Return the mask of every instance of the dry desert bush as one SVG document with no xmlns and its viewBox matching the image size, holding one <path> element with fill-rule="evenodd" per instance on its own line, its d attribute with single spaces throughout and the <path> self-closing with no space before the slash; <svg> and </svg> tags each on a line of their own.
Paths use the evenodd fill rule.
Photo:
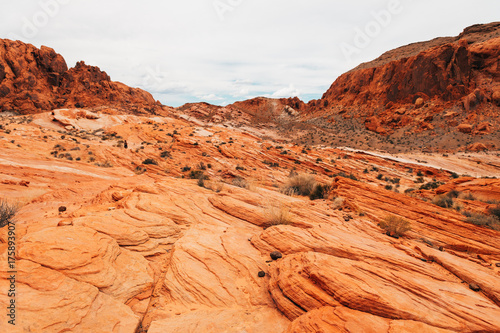
<svg viewBox="0 0 500 333">
<path fill-rule="evenodd" d="M 314 176 L 305 174 L 297 174 L 299 175 L 294 175 L 290 177 L 286 183 L 281 187 L 281 192 L 288 195 L 292 195 L 296 194 L 297 195 L 308 196 L 313 192 L 314 188 L 317 183 Z"/>
<path fill-rule="evenodd" d="M 7 225 L 12 222 L 14 222 L 14 217 L 18 211 L 19 207 L 18 205 L 9 203 L 9 202 L 4 199 L 0 199 L 0 228 L 1 228 Z"/>
<path fill-rule="evenodd" d="M 393 215 L 388 215 L 385 219 L 378 224 L 382 229 L 386 230 L 389 235 L 399 237 L 404 236 L 407 232 L 411 230 L 410 222 L 403 218 Z"/>
</svg>

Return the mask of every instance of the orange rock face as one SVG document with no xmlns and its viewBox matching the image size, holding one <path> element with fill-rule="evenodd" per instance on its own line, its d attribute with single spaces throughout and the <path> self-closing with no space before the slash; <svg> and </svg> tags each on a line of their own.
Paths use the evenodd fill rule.
<svg viewBox="0 0 500 333">
<path fill-rule="evenodd" d="M 15 111 L 25 114 L 35 113 L 52 110 L 58 108 L 109 106 L 126 109 L 137 114 L 152 114 L 160 112 L 162 108 L 161 104 L 155 101 L 152 95 L 140 89 L 132 88 L 118 82 L 113 82 L 107 74 L 96 67 L 86 65 L 82 62 L 78 62 L 74 68 L 69 69 L 63 57 L 50 48 L 43 46 L 39 50 L 30 44 L 25 44 L 19 41 L 0 39 L 0 111 Z"/>
<path fill-rule="evenodd" d="M 308 111 L 317 116 L 326 113 L 342 113 L 351 118 L 371 119 L 375 115 L 382 125 L 397 129 L 410 125 L 402 122 L 398 113 L 402 108 L 408 113 L 418 110 L 418 114 L 426 113 L 439 114 L 444 109 L 451 109 L 455 106 L 462 108 L 469 114 L 487 114 L 495 119 L 495 128 L 498 128 L 497 118 L 493 115 L 498 112 L 498 90 L 499 84 L 497 63 L 500 52 L 500 22 L 469 27 L 458 38 L 442 38 L 427 42 L 413 44 L 390 51 L 370 63 L 363 64 L 338 78 L 320 100 L 308 103 Z M 379 127 L 370 126 L 369 130 L 377 132 Z"/>
<path fill-rule="evenodd" d="M 500 332 L 500 192 L 498 143 L 493 140 L 498 123 L 496 87 L 498 76 L 498 24 L 470 27 L 458 38 L 440 39 L 396 50 L 339 78 L 322 100 L 305 104 L 296 98 L 280 99 L 257 98 L 223 107 L 198 102 L 172 110 L 157 104 L 148 93 L 111 81 L 105 72 L 81 63 L 69 70 L 62 57 L 47 47 L 38 48 L 18 42 L 0 40 L 0 105 L 5 110 L 17 109 L 31 115 L 0 114 L 0 210 L 7 204 L 19 207 L 13 219 L 0 215 L 8 225 L 0 229 L 0 308 L 5 309 L 15 301 L 15 327 L 8 323 L 7 311 L 0 311 L 0 332 L 268 332 L 273 333 L 326 332 Z M 335 148 L 320 135 L 321 145 L 292 144 L 283 133 L 321 133 L 321 120 L 332 126 L 345 121 L 356 135 L 368 130 L 388 139 L 398 128 L 408 126 L 415 132 L 443 130 L 443 121 L 464 143 L 465 152 L 395 154 Z M 395 221 L 407 228 L 396 230 Z M 476 133 L 481 143 L 471 140 Z"/>
<path fill-rule="evenodd" d="M 320 147 L 305 147 L 258 138 L 243 131 L 179 118 L 104 114 L 82 109 L 66 109 L 27 117 L 11 116 L 1 118 L 0 163 L 0 190 L 5 199 L 23 204 L 16 217 L 17 313 L 19 331 L 65 332 L 113 331 L 122 332 L 222 332 L 226 331 L 269 332 L 496 332 L 500 326 L 500 258 L 499 231 L 469 224 L 457 209 L 437 207 L 428 199 L 454 190 L 477 198 L 454 198 L 465 210 L 485 214 L 499 196 L 497 179 L 462 177 L 453 180 L 451 171 L 465 173 L 470 165 L 478 177 L 494 175 L 500 162 L 496 153 L 393 156 Z M 294 167 L 294 172 L 312 174 L 315 181 L 330 186 L 323 199 L 312 200 L 304 196 L 289 196 L 279 192 Z M 9 275 L 7 266 L 8 234 L 4 227 L 0 231 L 0 307 L 8 306 Z M 389 214 L 409 220 L 412 229 L 400 238 L 389 237 L 377 224 Z M 419 189 L 421 177 L 425 183 L 438 182 L 438 189 Z M 0 330 L 10 332 L 4 313 L 0 315 Z M 282 257 L 269 255 L 277 250 Z"/>
</svg>

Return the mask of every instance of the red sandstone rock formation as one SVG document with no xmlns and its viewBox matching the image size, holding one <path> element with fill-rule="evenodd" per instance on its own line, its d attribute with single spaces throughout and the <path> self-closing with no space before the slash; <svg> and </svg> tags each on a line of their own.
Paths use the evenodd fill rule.
<svg viewBox="0 0 500 333">
<path fill-rule="evenodd" d="M 500 55 L 500 22 L 469 27 L 457 38 L 439 38 L 428 42 L 416 43 L 387 52 L 379 58 L 371 62 L 363 64 L 338 78 L 320 100 L 309 102 L 308 107 L 314 115 L 345 113 L 350 117 L 365 119 L 371 117 L 376 117 L 383 127 L 398 128 L 408 126 L 405 115 L 415 119 L 422 115 L 438 115 L 446 110 L 463 109 L 469 116 L 476 113 L 495 119 L 495 127 L 498 128 L 498 100 L 500 85 L 498 62 Z M 369 126 L 369 130 L 377 131 L 378 126 Z"/>
<path fill-rule="evenodd" d="M 218 332 L 238 330 L 272 332 L 340 332 L 360 330 L 370 332 L 496 332 L 500 325 L 499 254 L 498 231 L 467 223 L 458 210 L 437 207 L 427 199 L 454 190 L 473 194 L 478 200 L 456 199 L 465 210 L 485 213 L 500 197 L 499 180 L 468 177 L 452 179 L 450 170 L 462 173 L 472 169 L 478 177 L 497 174 L 500 163 L 497 154 L 417 155 L 404 158 L 316 147 L 306 150 L 300 146 L 264 140 L 242 131 L 178 118 L 104 114 L 70 109 L 33 115 L 0 117 L 0 193 L 10 201 L 24 204 L 16 217 L 17 255 L 18 331 L 75 332 L 101 331 L 136 332 L 140 322 L 151 332 Z M 300 196 L 288 196 L 278 191 L 294 167 L 296 172 L 313 174 L 317 182 L 331 185 L 328 199 L 311 200 Z M 8 306 L 8 232 L 4 227 L 0 231 L 0 307 Z M 376 224 L 390 213 L 409 220 L 413 229 L 400 239 L 389 237 Z M 270 222 L 271 208 L 286 212 L 286 223 L 274 225 Z M 202 188 L 185 167 L 204 172 L 209 177 Z M 425 182 L 443 182 L 436 190 L 419 190 L 419 174 Z M 0 331 L 11 332 L 4 315 L 0 313 Z M 232 184 L 236 176 L 248 181 L 242 188 Z M 389 190 L 385 187 L 396 177 L 400 188 Z M 272 251 L 280 251 L 282 258 L 271 262 Z M 156 162 L 143 164 L 148 158 Z"/>
<path fill-rule="evenodd" d="M 63 57 L 50 48 L 43 46 L 39 49 L 30 44 L 2 39 L 0 43 L 0 111 L 14 111 L 25 114 L 29 114 L 52 110 L 59 108 L 109 106 L 123 110 L 128 113 L 143 114 L 154 114 L 162 111 L 162 105 L 154 100 L 152 95 L 140 89 L 132 88 L 118 82 L 113 82 L 107 74 L 96 67 L 86 65 L 84 62 L 78 62 L 74 68 L 69 69 Z"/>
</svg>

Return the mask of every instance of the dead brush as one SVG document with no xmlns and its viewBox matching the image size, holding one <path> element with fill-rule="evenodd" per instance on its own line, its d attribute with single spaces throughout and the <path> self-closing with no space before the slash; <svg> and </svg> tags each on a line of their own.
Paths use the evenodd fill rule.
<svg viewBox="0 0 500 333">
<path fill-rule="evenodd" d="M 292 175 L 282 187 L 280 192 L 287 195 L 294 195 L 309 196 L 313 191 L 317 183 L 313 175 L 303 174 L 296 175 Z"/>
<path fill-rule="evenodd" d="M 272 226 L 281 225 L 287 225 L 291 224 L 291 216 L 290 207 L 282 201 L 278 200 L 273 200 L 268 203 L 264 208 L 264 215 L 266 221 L 263 226 L 265 230 L 266 229 Z"/>
<path fill-rule="evenodd" d="M 386 217 L 378 224 L 382 229 L 386 230 L 387 235 L 398 238 L 404 236 L 407 232 L 411 230 L 410 222 L 403 218 L 394 215 L 390 215 Z"/>
</svg>

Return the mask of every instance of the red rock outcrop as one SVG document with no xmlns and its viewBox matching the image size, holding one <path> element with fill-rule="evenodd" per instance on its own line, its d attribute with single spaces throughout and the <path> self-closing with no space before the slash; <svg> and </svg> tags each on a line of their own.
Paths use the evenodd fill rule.
<svg viewBox="0 0 500 333">
<path fill-rule="evenodd" d="M 39 49 L 30 44 L 4 39 L 0 39 L 0 111 L 14 111 L 25 114 L 36 113 L 60 108 L 77 107 L 99 107 L 108 106 L 123 110 L 127 113 L 144 114 L 153 114 L 161 112 L 162 106 L 159 102 L 155 101 L 151 94 L 137 88 L 131 88 L 119 82 L 113 82 L 107 74 L 96 67 L 86 65 L 84 62 L 78 62 L 74 68 L 69 69 L 63 57 L 50 48 L 43 46 Z"/>
<path fill-rule="evenodd" d="M 454 107 L 460 107 L 466 111 L 468 116 L 477 112 L 487 117 L 493 117 L 497 129 L 499 120 L 493 115 L 498 114 L 498 91 L 500 84 L 498 61 L 500 54 L 500 22 L 469 27 L 457 38 L 438 38 L 432 41 L 412 44 L 390 51 L 373 61 L 359 66 L 338 78 L 320 100 L 308 103 L 308 111 L 317 116 L 324 114 L 342 114 L 349 117 L 365 119 L 375 116 L 380 120 L 382 127 L 399 128 L 408 126 L 402 119 L 401 112 L 414 118 L 427 112 L 435 115 Z M 369 130 L 378 132 L 377 127 L 371 126 Z M 480 106 L 481 111 L 475 110 Z"/>
<path fill-rule="evenodd" d="M 434 205 L 426 199 L 455 190 L 470 193 L 486 202 L 456 199 L 467 211 L 486 212 L 500 196 L 499 180 L 464 177 L 452 180 L 450 171 L 463 172 L 474 171 L 479 177 L 496 174 L 500 165 L 497 154 L 418 155 L 402 157 L 319 147 L 304 147 L 257 138 L 243 131 L 176 118 L 105 114 L 69 108 L 30 116 L 8 116 L 0 118 L 0 191 L 10 201 L 24 203 L 16 217 L 18 331 L 72 332 L 135 332 L 149 328 L 149 332 L 181 331 L 192 332 L 254 331 L 281 332 L 496 332 L 500 325 L 499 254 L 498 231 L 466 223 L 459 212 Z M 329 199 L 311 200 L 306 197 L 285 195 L 278 190 L 295 167 L 295 172 L 312 174 L 316 181 L 330 186 Z M 7 229 L 0 227 L 0 306 L 5 308 L 10 300 L 7 291 L 9 286 Z M 387 236 L 376 224 L 390 213 L 409 220 L 412 230 L 399 239 Z M 412 196 L 398 192 L 415 187 L 420 179 L 445 183 L 435 190 L 414 190 Z M 4 314 L 0 313 L 0 331 L 11 332 Z M 195 172 L 203 172 L 209 177 L 200 184 Z M 277 211 L 286 219 L 277 223 L 272 220 Z M 279 251 L 283 257 L 273 261 L 269 253 Z M 397 177 L 397 189 L 387 190 Z"/>
</svg>

